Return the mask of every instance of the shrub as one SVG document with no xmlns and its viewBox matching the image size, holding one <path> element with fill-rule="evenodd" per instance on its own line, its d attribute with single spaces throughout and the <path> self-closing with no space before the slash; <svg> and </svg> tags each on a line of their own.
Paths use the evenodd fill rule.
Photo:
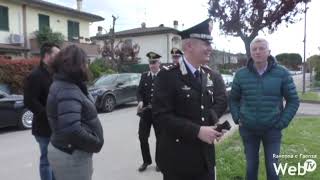
<svg viewBox="0 0 320 180">
<path fill-rule="evenodd" d="M 97 59 L 92 62 L 89 66 L 89 67 L 91 74 L 91 80 L 93 80 L 105 74 L 111 74 L 116 72 L 114 71 L 106 64 L 104 59 L 97 58 Z"/>
<path fill-rule="evenodd" d="M 0 59 L 0 82 L 9 85 L 12 93 L 19 93 L 19 94 L 23 92 L 23 82 L 26 76 L 30 73 L 33 68 L 39 64 L 39 58 L 35 58 L 31 59 L 24 59 L 16 60 Z"/>
<path fill-rule="evenodd" d="M 47 42 L 54 43 L 60 46 L 61 46 L 64 40 L 64 35 L 62 33 L 58 32 L 53 32 L 51 28 L 47 27 L 43 27 L 43 28 L 36 32 L 36 36 L 39 46 L 40 47 L 41 47 L 43 43 Z"/>
</svg>

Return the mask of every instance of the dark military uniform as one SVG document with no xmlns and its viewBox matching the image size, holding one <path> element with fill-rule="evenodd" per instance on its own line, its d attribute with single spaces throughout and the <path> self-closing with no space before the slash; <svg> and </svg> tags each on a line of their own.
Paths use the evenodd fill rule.
<svg viewBox="0 0 320 180">
<path fill-rule="evenodd" d="M 143 101 L 143 111 L 144 112 L 140 113 L 141 118 L 139 124 L 139 137 L 142 155 L 144 163 L 149 164 L 153 163 L 152 162 L 149 145 L 148 143 L 148 139 L 150 135 L 151 126 L 153 125 L 156 137 L 157 137 L 159 133 L 158 130 L 157 126 L 154 122 L 152 116 L 151 100 L 153 96 L 154 88 L 154 81 L 156 77 L 157 76 L 153 77 L 151 72 L 150 71 L 142 74 L 137 93 L 137 97 L 138 101 Z M 156 153 L 156 163 L 157 161 L 157 151 Z"/>
<path fill-rule="evenodd" d="M 165 174 L 177 174 L 177 177 L 186 177 L 190 179 L 198 179 L 199 176 L 208 174 L 208 178 L 214 179 L 215 159 L 215 152 L 214 145 L 203 142 L 197 137 L 201 126 L 212 126 L 216 124 L 225 111 L 227 106 L 227 97 L 224 83 L 221 75 L 213 71 L 206 67 L 201 67 L 200 74 L 200 81 L 199 83 L 182 59 L 178 64 L 159 72 L 155 85 L 155 92 L 152 105 L 153 109 L 153 114 L 156 122 L 160 124 L 161 132 L 159 139 L 159 168 Z"/>
</svg>

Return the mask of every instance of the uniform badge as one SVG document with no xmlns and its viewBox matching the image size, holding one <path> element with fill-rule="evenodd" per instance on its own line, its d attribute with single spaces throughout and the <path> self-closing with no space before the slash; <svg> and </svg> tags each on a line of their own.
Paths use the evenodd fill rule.
<svg viewBox="0 0 320 180">
<path fill-rule="evenodd" d="M 211 75 L 207 76 L 207 85 L 205 86 L 209 87 L 213 86 L 213 84 L 211 76 L 209 76 Z"/>
<path fill-rule="evenodd" d="M 180 89 L 185 90 L 190 90 L 191 88 L 185 85 Z"/>
</svg>

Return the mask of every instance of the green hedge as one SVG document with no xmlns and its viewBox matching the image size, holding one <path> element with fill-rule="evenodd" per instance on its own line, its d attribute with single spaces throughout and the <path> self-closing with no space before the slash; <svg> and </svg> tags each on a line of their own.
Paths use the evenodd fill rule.
<svg viewBox="0 0 320 180">
<path fill-rule="evenodd" d="M 95 60 L 89 65 L 89 69 L 91 73 L 91 80 L 92 80 L 96 79 L 105 74 L 111 74 L 116 72 L 110 68 L 106 63 L 104 59 L 100 58 L 99 58 Z"/>
<path fill-rule="evenodd" d="M 0 59 L 0 83 L 6 84 L 9 85 L 11 92 L 21 94 L 23 91 L 23 82 L 25 78 L 31 71 L 35 66 L 39 65 L 39 60 L 38 58 L 34 58 L 32 59 L 22 59 L 18 60 Z"/>
</svg>

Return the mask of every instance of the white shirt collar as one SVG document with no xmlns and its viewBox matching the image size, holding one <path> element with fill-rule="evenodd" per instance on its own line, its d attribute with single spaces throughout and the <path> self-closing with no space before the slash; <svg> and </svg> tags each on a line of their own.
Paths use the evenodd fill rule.
<svg viewBox="0 0 320 180">
<path fill-rule="evenodd" d="M 195 71 L 197 70 L 193 65 L 189 63 L 185 56 L 184 55 L 184 59 L 183 57 L 184 61 L 189 69 L 194 76 Z M 198 69 L 199 71 L 200 73 L 200 68 Z"/>
<path fill-rule="evenodd" d="M 160 72 L 160 68 L 156 73 L 152 73 L 151 71 L 148 72 L 148 76 L 152 76 L 150 75 L 154 76 L 158 76 L 156 75 Z"/>
</svg>

